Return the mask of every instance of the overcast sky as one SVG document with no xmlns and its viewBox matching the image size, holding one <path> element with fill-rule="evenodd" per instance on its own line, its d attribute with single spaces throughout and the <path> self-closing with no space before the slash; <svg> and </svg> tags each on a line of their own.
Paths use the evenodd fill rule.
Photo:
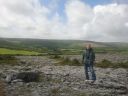
<svg viewBox="0 0 128 96">
<path fill-rule="evenodd" d="M 106 41 L 111 42 L 116 41 L 127 42 L 128 40 L 128 0 L 0 0 L 0 37 L 19 38 L 30 38 L 51 39 L 78 39 L 96 41 Z"/>
</svg>

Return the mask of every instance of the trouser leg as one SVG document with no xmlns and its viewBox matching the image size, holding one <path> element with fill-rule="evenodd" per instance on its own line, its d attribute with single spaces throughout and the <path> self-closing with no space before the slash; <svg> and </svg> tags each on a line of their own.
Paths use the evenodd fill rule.
<svg viewBox="0 0 128 96">
<path fill-rule="evenodd" d="M 93 67 L 94 66 L 90 66 L 91 78 L 91 80 L 96 80 L 96 75 L 94 70 Z"/>
<path fill-rule="evenodd" d="M 85 65 L 85 75 L 87 80 L 89 80 L 89 69 L 87 65 Z"/>
</svg>

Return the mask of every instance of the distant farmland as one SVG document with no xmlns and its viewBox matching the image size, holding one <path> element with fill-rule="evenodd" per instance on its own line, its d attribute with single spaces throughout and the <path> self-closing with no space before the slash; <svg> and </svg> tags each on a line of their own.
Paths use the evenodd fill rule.
<svg viewBox="0 0 128 96">
<path fill-rule="evenodd" d="M 15 50 L 3 48 L 0 48 L 0 55 L 7 55 L 5 54 L 14 55 L 39 55 L 40 53 L 33 51 L 29 51 L 19 50 Z"/>
</svg>

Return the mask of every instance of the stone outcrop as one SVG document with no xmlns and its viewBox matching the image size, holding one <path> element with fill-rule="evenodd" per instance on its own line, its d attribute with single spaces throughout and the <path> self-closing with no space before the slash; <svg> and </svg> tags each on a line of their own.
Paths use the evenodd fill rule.
<svg viewBox="0 0 128 96">
<path fill-rule="evenodd" d="M 39 80 L 39 73 L 35 72 L 22 72 L 20 73 L 16 73 L 7 75 L 6 80 L 6 82 L 10 83 L 14 81 L 19 81 L 22 82 L 20 81 L 27 82 L 35 82 Z"/>
</svg>

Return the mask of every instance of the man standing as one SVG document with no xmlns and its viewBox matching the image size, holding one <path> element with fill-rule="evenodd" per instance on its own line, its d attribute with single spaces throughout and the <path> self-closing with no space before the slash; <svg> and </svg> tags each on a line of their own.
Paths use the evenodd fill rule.
<svg viewBox="0 0 128 96">
<path fill-rule="evenodd" d="M 95 60 L 95 54 L 91 46 L 91 44 L 88 44 L 86 47 L 85 51 L 83 52 L 83 56 L 82 61 L 84 65 L 86 78 L 86 81 L 91 81 L 93 83 L 96 79 L 96 75 L 94 70 L 93 67 Z"/>
</svg>

